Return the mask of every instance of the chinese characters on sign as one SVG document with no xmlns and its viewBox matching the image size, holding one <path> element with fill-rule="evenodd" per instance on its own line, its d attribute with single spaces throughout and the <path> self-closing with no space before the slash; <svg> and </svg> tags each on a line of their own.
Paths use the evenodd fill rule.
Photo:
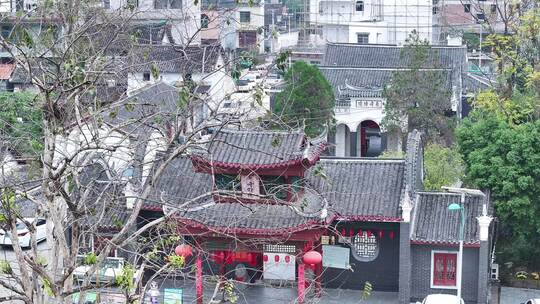
<svg viewBox="0 0 540 304">
<path fill-rule="evenodd" d="M 260 193 L 259 184 L 259 177 L 255 174 L 252 174 L 248 175 L 242 175 L 241 178 L 242 193 L 243 192 L 245 197 L 250 198 L 256 198 L 258 197 Z"/>
</svg>

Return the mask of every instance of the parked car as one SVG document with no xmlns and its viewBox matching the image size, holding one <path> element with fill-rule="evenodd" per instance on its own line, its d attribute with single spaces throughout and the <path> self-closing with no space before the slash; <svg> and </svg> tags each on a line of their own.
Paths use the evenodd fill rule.
<svg viewBox="0 0 540 304">
<path fill-rule="evenodd" d="M 31 246 L 31 235 L 27 226 L 23 221 L 18 220 L 16 224 L 18 239 L 20 246 L 27 248 Z M 38 243 L 45 240 L 47 234 L 46 223 L 46 219 L 26 218 L 25 217 L 25 221 L 31 224 L 36 224 L 36 240 Z M 0 229 L 0 245 L 13 245 L 11 238 L 11 232 Z"/>
<path fill-rule="evenodd" d="M 423 300 L 421 304 L 456 304 L 458 299 L 456 295 L 444 294 L 433 294 L 429 295 Z M 463 300 L 464 299 L 460 299 L 460 304 L 465 304 Z"/>
<path fill-rule="evenodd" d="M 94 272 L 91 280 L 96 282 L 99 275 L 99 281 L 104 282 L 111 282 L 115 281 L 116 277 L 122 275 L 124 268 L 124 258 L 107 257 L 104 261 L 102 266 Z M 90 269 L 91 265 L 84 265 L 84 256 L 80 255 L 77 258 L 77 263 L 79 266 L 74 270 L 73 274 L 75 278 L 81 281 L 85 278 L 86 272 Z"/>
<path fill-rule="evenodd" d="M 540 298 L 535 298 L 537 299 L 530 299 L 520 304 L 540 304 Z"/>
</svg>

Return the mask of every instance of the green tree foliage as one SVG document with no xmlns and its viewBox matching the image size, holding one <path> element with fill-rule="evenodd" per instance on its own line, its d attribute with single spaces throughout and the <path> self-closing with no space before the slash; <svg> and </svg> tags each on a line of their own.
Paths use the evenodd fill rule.
<svg viewBox="0 0 540 304">
<path fill-rule="evenodd" d="M 41 118 L 42 119 L 41 111 L 37 103 L 36 95 L 30 92 L 2 92 L 0 95 L 0 103 L 2 106 L 0 109 L 0 136 L 2 139 L 10 142 L 10 147 L 16 153 L 29 158 L 35 158 L 37 154 L 41 151 L 43 143 L 42 128 Z"/>
<path fill-rule="evenodd" d="M 491 198 L 495 203 L 496 213 L 502 224 L 503 240 L 523 239 L 532 244 L 540 242 L 540 120 L 524 123 L 516 126 L 491 114 L 483 114 L 477 111 L 472 118 L 467 120 L 458 129 L 457 136 L 460 152 L 463 156 L 466 168 L 468 182 L 478 188 L 491 190 Z M 534 255 L 530 250 L 528 256 Z M 540 255 L 540 249 L 535 249 Z"/>
<path fill-rule="evenodd" d="M 461 157 L 456 147 L 449 148 L 438 144 L 428 144 L 424 151 L 424 166 L 425 170 L 424 187 L 428 190 L 441 190 L 441 186 L 451 186 L 462 180 L 464 176 L 464 166 Z"/>
<path fill-rule="evenodd" d="M 518 124 L 540 118 L 540 8 L 529 9 L 519 20 L 512 35 L 492 34 L 486 40 L 485 45 L 491 48 L 498 77 L 494 90 L 481 94 L 476 100 L 476 107 L 493 113 L 512 124 Z"/>
<path fill-rule="evenodd" d="M 391 81 L 385 90 L 384 95 L 387 100 L 385 107 L 385 116 L 381 124 L 388 130 L 402 130 L 406 124 L 409 131 L 417 129 L 423 132 L 427 137 L 428 141 L 437 140 L 443 137 L 446 143 L 450 143 L 452 139 L 453 124 L 451 119 L 444 114 L 451 109 L 450 99 L 451 89 L 447 84 L 445 72 L 438 68 L 438 55 L 431 48 L 428 42 L 420 39 L 417 33 L 413 32 L 409 37 L 401 53 L 402 60 L 408 62 L 408 68 L 394 73 Z"/>
<path fill-rule="evenodd" d="M 328 82 L 317 67 L 306 63 L 302 61 L 297 61 L 287 71 L 285 77 L 286 86 L 284 90 L 277 95 L 276 104 L 274 110 L 275 114 L 291 127 L 295 128 L 301 126 L 305 121 L 305 130 L 307 135 L 312 136 L 319 135 L 326 125 L 332 121 L 334 114 L 334 105 L 335 101 L 332 88 Z"/>
</svg>

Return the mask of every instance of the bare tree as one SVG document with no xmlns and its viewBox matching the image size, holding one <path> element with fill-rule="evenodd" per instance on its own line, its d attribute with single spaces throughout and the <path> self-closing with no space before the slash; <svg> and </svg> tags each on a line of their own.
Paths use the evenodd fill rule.
<svg viewBox="0 0 540 304">
<path fill-rule="evenodd" d="M 207 88 L 205 79 L 214 83 L 229 81 L 230 73 L 237 65 L 236 58 L 225 53 L 216 45 L 212 49 L 194 45 L 200 30 L 200 24 L 194 29 L 190 27 L 182 45 L 157 46 L 141 45 L 139 33 L 132 27 L 141 11 L 135 9 L 129 1 L 122 7 L 111 12 L 100 9 L 97 1 L 41 1 L 29 11 L 5 15 L 3 22 L 11 25 L 10 32 L 1 38 L 0 43 L 10 54 L 20 76 L 31 85 L 27 88 L 35 93 L 34 105 L 43 116 L 38 123 L 42 130 L 42 149 L 36 149 L 32 163 L 35 169 L 33 177 L 23 176 L 3 162 L 1 187 L 1 226 L 12 240 L 17 267 L 5 261 L 0 264 L 0 285 L 11 293 L 0 298 L 0 302 L 20 301 L 26 303 L 70 303 L 74 294 L 80 293 L 79 304 L 83 301 L 84 293 L 113 285 L 121 286 L 128 302 L 141 299 L 148 288 L 142 274 L 151 267 L 156 275 L 180 269 L 182 265 L 172 257 L 165 261 L 156 257 L 171 257 L 171 246 L 179 241 L 168 220 L 173 214 L 196 206 L 202 197 L 185 200 L 163 215 L 146 222 L 140 222 L 139 216 L 144 205 L 154 202 L 155 187 L 170 163 L 213 139 L 205 136 L 207 130 L 256 124 L 264 112 L 262 87 L 256 87 L 240 101 L 247 106 L 224 113 L 219 109 L 231 96 L 221 87 L 215 92 Z M 117 90 L 117 84 L 134 75 L 149 73 L 154 81 L 160 78 L 166 64 L 176 64 L 182 72 L 177 87 L 158 83 L 133 92 L 128 96 Z M 122 271 L 112 282 L 100 282 L 100 272 L 109 254 L 117 249 L 132 257 Z M 196 80 L 190 67 L 203 65 L 197 54 L 209 55 L 210 49 L 223 60 Z M 38 250 L 40 222 L 28 218 L 43 219 L 47 222 L 47 242 L 54 256 L 45 259 Z M 174 48 L 176 55 L 172 58 L 152 58 L 153 52 L 158 52 L 160 47 Z M 3 138 L 3 152 L 14 152 L 10 141 L 23 139 Z M 28 244 L 21 243 L 20 227 L 31 237 Z M 76 277 L 73 272 L 82 265 L 86 265 L 84 273 Z M 31 209 L 31 216 L 22 208 L 23 204 Z M 211 189 L 203 196 L 212 196 L 215 191 Z M 23 250 L 23 245 L 29 245 L 30 250 Z M 91 254 L 89 245 L 96 249 Z"/>
</svg>

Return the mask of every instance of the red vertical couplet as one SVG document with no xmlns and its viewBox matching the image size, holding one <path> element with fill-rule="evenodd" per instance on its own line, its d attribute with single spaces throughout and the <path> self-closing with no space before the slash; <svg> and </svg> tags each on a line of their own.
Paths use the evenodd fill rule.
<svg viewBox="0 0 540 304">
<path fill-rule="evenodd" d="M 298 280 L 297 284 L 298 298 L 298 304 L 302 304 L 304 300 L 305 286 L 305 264 L 299 262 L 298 267 Z"/>
<path fill-rule="evenodd" d="M 202 254 L 198 253 L 196 259 L 196 288 L 197 304 L 202 304 L 203 302 L 203 290 L 202 269 L 202 262 L 201 255 Z"/>
</svg>

